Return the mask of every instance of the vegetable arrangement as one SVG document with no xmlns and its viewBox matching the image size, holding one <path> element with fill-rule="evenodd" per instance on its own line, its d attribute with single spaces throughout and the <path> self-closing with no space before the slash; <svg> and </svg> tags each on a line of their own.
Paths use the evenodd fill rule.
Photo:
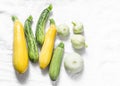
<svg viewBox="0 0 120 86">
<path fill-rule="evenodd" d="M 12 19 L 14 22 L 14 31 L 13 50 L 13 63 L 15 70 L 19 72 L 19 73 L 23 73 L 27 70 L 28 66 L 28 59 L 32 60 L 30 61 L 33 62 L 38 62 L 39 59 L 39 65 L 41 69 L 46 69 L 44 68 L 49 67 L 49 75 L 52 81 L 56 81 L 59 76 L 60 72 L 63 55 L 65 46 L 63 42 L 60 42 L 54 51 L 54 48 L 55 40 L 57 32 L 61 37 L 65 37 L 69 35 L 70 33 L 70 29 L 68 25 L 64 24 L 62 24 L 57 27 L 55 23 L 54 19 L 50 19 L 50 26 L 47 31 L 45 35 L 45 33 L 44 29 L 49 16 L 52 9 L 52 5 L 50 4 L 49 6 L 42 11 L 38 20 L 36 27 L 35 38 L 32 29 L 32 23 L 33 19 L 32 16 L 29 16 L 26 20 L 23 27 L 22 23 L 20 22 L 16 16 L 13 16 Z M 70 53 L 69 55 L 65 56 L 64 63 L 64 65 L 65 69 L 71 73 L 76 73 L 81 72 L 83 68 L 84 62 L 80 55 L 79 55 L 75 53 Z M 75 49 L 78 49 L 85 48 L 86 44 L 85 43 L 85 38 L 81 34 L 83 31 L 83 27 L 82 23 L 78 23 L 72 22 L 73 26 L 73 31 L 74 35 L 71 37 L 71 41 L 72 45 Z M 37 43 L 41 45 L 41 49 L 39 54 L 38 52 L 38 48 Z M 25 39 L 26 37 L 26 41 Z M 27 44 L 26 42 L 27 40 Z M 28 47 L 28 51 L 27 49 Z M 29 58 L 28 57 L 29 55 Z"/>
</svg>

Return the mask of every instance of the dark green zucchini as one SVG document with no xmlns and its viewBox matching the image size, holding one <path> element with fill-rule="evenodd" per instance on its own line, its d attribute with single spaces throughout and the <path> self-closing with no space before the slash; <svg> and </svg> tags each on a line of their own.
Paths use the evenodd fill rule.
<svg viewBox="0 0 120 86">
<path fill-rule="evenodd" d="M 53 81 L 57 80 L 58 76 L 59 76 L 61 64 L 64 50 L 64 44 L 61 42 L 56 48 L 53 54 L 52 60 L 51 61 L 49 71 L 49 75 L 52 81 L 53 79 Z"/>
<path fill-rule="evenodd" d="M 37 23 L 35 37 L 36 35 L 36 40 L 38 43 L 38 44 L 42 45 L 44 42 L 45 36 L 44 29 L 49 16 L 52 9 L 52 5 L 50 3 L 49 7 L 48 7 L 42 11 L 42 12 L 39 18 Z"/>
<path fill-rule="evenodd" d="M 32 22 L 32 18 L 33 20 L 32 16 L 29 16 L 26 20 L 24 26 L 24 30 L 27 43 L 28 47 L 28 53 L 29 57 L 32 62 L 37 62 L 39 57 L 38 54 L 38 50 L 36 40 L 35 41 L 34 35 L 31 28 Z"/>
</svg>

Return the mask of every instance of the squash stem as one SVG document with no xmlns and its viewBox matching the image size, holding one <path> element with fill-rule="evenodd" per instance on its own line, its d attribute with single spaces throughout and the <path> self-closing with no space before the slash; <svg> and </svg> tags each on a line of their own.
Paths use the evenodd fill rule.
<svg viewBox="0 0 120 86">
<path fill-rule="evenodd" d="M 55 22 L 54 19 L 50 19 L 50 24 L 54 24 L 55 26 Z"/>
<path fill-rule="evenodd" d="M 76 26 L 76 23 L 74 22 L 72 22 L 73 26 Z"/>
<path fill-rule="evenodd" d="M 18 19 L 17 16 L 12 16 L 12 20 L 13 22 Z"/>
</svg>

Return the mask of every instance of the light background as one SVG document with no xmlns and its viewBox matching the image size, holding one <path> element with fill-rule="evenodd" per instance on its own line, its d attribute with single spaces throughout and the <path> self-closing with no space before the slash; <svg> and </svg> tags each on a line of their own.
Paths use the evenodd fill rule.
<svg viewBox="0 0 120 86">
<path fill-rule="evenodd" d="M 1 0 L 0 3 L 0 86 L 54 86 L 50 79 L 48 74 L 48 70 L 43 71 L 39 68 L 38 64 L 32 64 L 30 61 L 29 65 L 29 69 L 25 74 L 21 75 L 16 74 L 12 65 L 12 52 L 13 30 L 13 23 L 11 20 L 11 15 L 17 15 L 23 24 L 25 20 L 30 14 L 33 16 L 33 31 L 35 31 L 36 23 L 41 12 L 41 11 L 51 3 L 53 4 L 53 14 L 50 16 L 55 19 L 57 25 L 64 23 L 68 24 L 70 27 L 71 33 L 68 39 L 61 39 L 58 37 L 56 37 L 55 47 L 62 40 L 65 44 L 65 53 L 76 52 L 80 54 L 84 60 L 84 71 L 77 77 L 70 77 L 70 75 L 66 73 L 63 63 L 62 63 L 60 75 L 59 79 L 55 86 L 120 86 L 120 32 L 120 7 L 119 0 Z M 88 45 L 87 49 L 81 51 L 77 51 L 73 49 L 70 42 L 70 38 L 72 34 L 72 28 L 71 21 L 74 21 L 72 20 L 81 21 L 84 25 L 84 33 L 86 41 Z M 48 21 L 46 28 L 50 26 Z"/>
</svg>

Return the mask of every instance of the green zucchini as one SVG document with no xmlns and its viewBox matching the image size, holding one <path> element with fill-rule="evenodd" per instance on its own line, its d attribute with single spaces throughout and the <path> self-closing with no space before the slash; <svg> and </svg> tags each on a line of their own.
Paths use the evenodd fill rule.
<svg viewBox="0 0 120 86">
<path fill-rule="evenodd" d="M 32 16 L 29 16 L 26 20 L 24 26 L 24 30 L 27 43 L 28 47 L 28 53 L 29 57 L 32 62 L 37 62 L 39 57 L 38 51 L 37 44 L 32 31 L 31 27 L 32 23 L 32 18 L 33 20 Z"/>
<path fill-rule="evenodd" d="M 53 55 L 50 65 L 49 71 L 49 75 L 52 81 L 53 79 L 53 81 L 57 80 L 58 77 L 60 72 L 60 68 L 62 60 L 62 58 L 64 50 L 64 44 L 61 42 L 56 48 L 53 54 Z"/>
<path fill-rule="evenodd" d="M 35 37 L 36 35 L 36 40 L 38 43 L 38 44 L 42 45 L 44 42 L 45 36 L 44 29 L 49 16 L 52 9 L 52 5 L 50 3 L 49 7 L 48 7 L 42 11 L 42 12 L 39 18 L 37 23 Z"/>
</svg>

